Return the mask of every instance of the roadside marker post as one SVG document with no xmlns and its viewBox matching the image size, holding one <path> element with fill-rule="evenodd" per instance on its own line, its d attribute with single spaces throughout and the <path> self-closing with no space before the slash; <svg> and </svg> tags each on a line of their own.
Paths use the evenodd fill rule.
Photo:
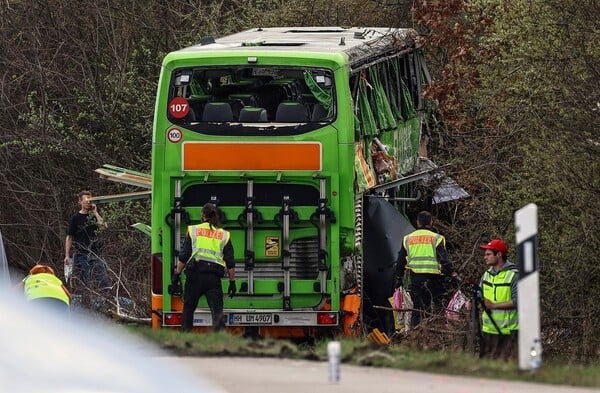
<svg viewBox="0 0 600 393">
<path fill-rule="evenodd" d="M 538 245 L 538 218 L 537 205 L 532 203 L 515 212 L 516 241 L 519 273 L 518 293 L 519 339 L 518 344 L 519 366 L 520 370 L 528 370 L 535 371 L 541 367 L 542 354 L 540 331 L 539 270 Z"/>
<path fill-rule="evenodd" d="M 328 380 L 330 384 L 336 384 L 340 382 L 340 377 L 341 345 L 339 341 L 330 341 L 327 346 L 328 360 Z"/>
</svg>

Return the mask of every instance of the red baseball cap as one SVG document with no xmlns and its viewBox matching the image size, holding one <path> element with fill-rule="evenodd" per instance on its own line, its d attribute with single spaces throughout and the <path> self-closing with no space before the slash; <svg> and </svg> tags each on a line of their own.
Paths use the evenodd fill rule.
<svg viewBox="0 0 600 393">
<path fill-rule="evenodd" d="M 508 250 L 507 246 L 506 246 L 505 242 L 500 239 L 495 239 L 484 245 L 480 245 L 481 250 L 482 249 L 488 249 L 498 251 L 502 253 L 503 254 L 507 254 Z"/>
</svg>

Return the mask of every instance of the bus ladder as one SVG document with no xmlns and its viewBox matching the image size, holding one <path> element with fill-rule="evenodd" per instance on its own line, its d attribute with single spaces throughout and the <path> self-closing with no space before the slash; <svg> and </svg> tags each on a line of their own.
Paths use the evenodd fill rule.
<svg viewBox="0 0 600 393">
<path fill-rule="evenodd" d="M 328 254 L 326 247 L 327 247 L 327 238 L 326 229 L 327 221 L 334 224 L 336 220 L 334 213 L 327 207 L 326 188 L 326 178 L 320 178 L 320 195 L 317 209 L 311 218 L 311 222 L 313 217 L 317 214 L 319 219 L 318 230 L 319 234 L 318 241 L 318 267 L 320 278 L 320 290 L 321 294 L 327 293 L 326 292 L 327 267 L 326 262 Z"/>
<path fill-rule="evenodd" d="M 190 221 L 186 211 L 183 208 L 183 199 L 181 195 L 181 179 L 176 179 L 174 186 L 174 204 L 173 208 L 166 218 L 167 224 L 171 227 L 172 241 L 173 242 L 172 247 L 173 252 L 172 255 L 173 260 L 171 274 L 174 274 L 177 264 L 181 247 L 181 231 L 182 219 L 187 223 Z"/>
<path fill-rule="evenodd" d="M 253 194 L 253 180 L 249 179 L 247 182 L 247 187 L 246 204 L 244 212 L 245 216 L 245 238 L 246 242 L 245 247 L 245 263 L 244 270 L 248 272 L 248 276 L 247 280 L 248 284 L 247 290 L 250 295 L 254 294 L 254 280 L 253 276 L 255 263 L 254 238 L 254 219 L 260 220 L 258 213 L 254 207 L 254 202 L 255 198 Z"/>
<path fill-rule="evenodd" d="M 290 216 L 294 214 L 294 213 L 290 206 L 291 202 L 289 195 L 284 195 L 283 197 L 281 213 L 282 223 L 282 267 L 284 279 L 283 288 L 283 310 L 287 311 L 291 310 L 291 291 L 290 268 L 291 251 L 290 250 Z"/>
</svg>

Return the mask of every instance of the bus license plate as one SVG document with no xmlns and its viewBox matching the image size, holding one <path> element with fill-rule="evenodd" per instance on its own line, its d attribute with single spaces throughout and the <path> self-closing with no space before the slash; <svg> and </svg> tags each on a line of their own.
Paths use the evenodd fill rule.
<svg viewBox="0 0 600 393">
<path fill-rule="evenodd" d="M 229 314 L 229 324 L 232 325 L 260 324 L 263 325 L 268 324 L 272 324 L 272 314 L 264 313 L 257 314 Z"/>
</svg>

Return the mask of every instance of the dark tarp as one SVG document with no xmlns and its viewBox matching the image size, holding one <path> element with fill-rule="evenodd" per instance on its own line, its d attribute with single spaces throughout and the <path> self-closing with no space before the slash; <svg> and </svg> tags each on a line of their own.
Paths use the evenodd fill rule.
<svg viewBox="0 0 600 393">
<path fill-rule="evenodd" d="M 393 319 L 391 311 L 373 308 L 374 305 L 388 307 L 392 306 L 387 299 L 393 295 L 393 290 L 395 262 L 400 249 L 403 236 L 413 231 L 414 228 L 408 219 L 398 212 L 394 206 L 382 198 L 365 196 L 365 214 L 363 231 L 364 295 L 363 317 L 368 330 L 377 328 L 388 333 L 393 332 L 394 328 Z"/>
</svg>

